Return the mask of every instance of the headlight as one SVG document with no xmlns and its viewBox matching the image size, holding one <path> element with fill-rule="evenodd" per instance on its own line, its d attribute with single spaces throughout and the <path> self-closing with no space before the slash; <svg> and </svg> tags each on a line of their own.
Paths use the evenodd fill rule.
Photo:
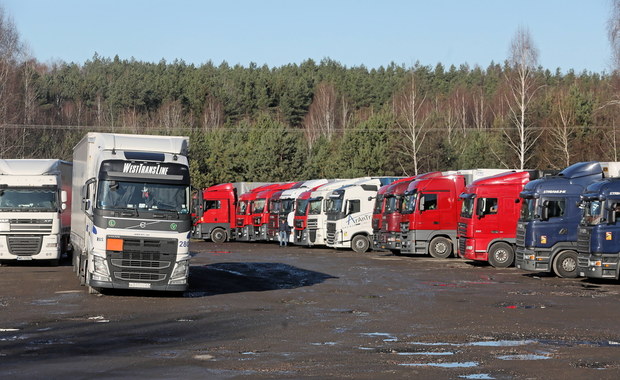
<svg viewBox="0 0 620 380">
<path fill-rule="evenodd" d="M 170 284 L 185 284 L 187 280 L 189 268 L 189 260 L 184 260 L 176 263 L 175 267 L 171 275 Z"/>
<path fill-rule="evenodd" d="M 95 274 L 101 276 L 109 277 L 109 271 L 106 262 L 104 258 L 99 256 L 93 256 L 94 275 Z"/>
</svg>

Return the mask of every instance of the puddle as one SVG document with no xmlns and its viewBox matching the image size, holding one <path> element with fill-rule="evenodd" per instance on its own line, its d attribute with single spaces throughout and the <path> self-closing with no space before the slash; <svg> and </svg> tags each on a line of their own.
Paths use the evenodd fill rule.
<svg viewBox="0 0 620 380">
<path fill-rule="evenodd" d="M 15 332 L 20 330 L 16 328 L 0 328 L 0 332 Z"/>
<path fill-rule="evenodd" d="M 35 300 L 31 302 L 31 304 L 36 305 L 46 306 L 49 305 L 54 305 L 58 304 L 58 300 L 52 299 L 42 299 L 40 300 Z"/>
<path fill-rule="evenodd" d="M 178 358 L 180 355 L 181 354 L 177 351 L 158 351 L 160 352 L 155 352 L 151 355 L 152 357 L 165 358 Z"/>
<path fill-rule="evenodd" d="M 398 338 L 388 333 L 382 333 L 377 332 L 373 333 L 363 333 L 359 335 L 378 337 L 383 337 L 386 338 L 382 340 L 385 342 L 397 342 L 398 340 Z"/>
<path fill-rule="evenodd" d="M 314 342 L 316 343 L 311 343 L 311 345 L 316 346 L 332 346 L 337 345 L 337 342 Z"/>
<path fill-rule="evenodd" d="M 497 359 L 504 360 L 542 360 L 551 359 L 551 357 L 549 356 L 533 354 L 518 354 L 514 355 L 508 355 L 498 356 Z"/>
<path fill-rule="evenodd" d="M 229 254 L 232 252 L 230 251 L 212 251 L 208 252 L 205 253 L 209 254 Z"/>
<path fill-rule="evenodd" d="M 418 355 L 427 356 L 443 356 L 454 355 L 454 352 L 448 352 L 450 351 L 446 352 L 398 352 L 397 355 L 408 356 Z"/>
<path fill-rule="evenodd" d="M 471 346 L 492 347 L 512 347 L 532 344 L 538 342 L 534 340 L 500 340 L 498 341 L 484 341 L 472 342 L 463 344 L 463 346 Z"/>
<path fill-rule="evenodd" d="M 95 322 L 98 323 L 107 323 L 111 321 L 102 316 L 92 316 L 94 317 L 90 317 L 87 319 Z"/>
<path fill-rule="evenodd" d="M 80 290 L 68 290 L 64 291 L 56 291 L 55 294 L 69 294 L 78 293 L 82 293 L 82 291 Z"/>
<path fill-rule="evenodd" d="M 459 376 L 460 378 L 471 379 L 478 379 L 487 380 L 496 379 L 488 374 L 471 374 L 469 375 L 463 375 Z"/>
<path fill-rule="evenodd" d="M 445 363 L 403 363 L 398 365 L 403 366 L 411 366 L 416 367 L 427 366 L 445 368 L 469 368 L 478 366 L 480 364 L 477 362 L 449 362 Z"/>
</svg>

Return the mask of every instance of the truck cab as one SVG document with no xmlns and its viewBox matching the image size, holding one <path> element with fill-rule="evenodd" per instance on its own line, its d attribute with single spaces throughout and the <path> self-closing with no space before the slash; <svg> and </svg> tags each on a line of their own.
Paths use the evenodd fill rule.
<svg viewBox="0 0 620 380">
<path fill-rule="evenodd" d="M 417 177 L 408 177 L 396 181 L 391 184 L 382 186 L 377 193 L 373 215 L 373 233 L 372 237 L 373 245 L 373 249 L 380 249 L 389 250 L 395 254 L 400 254 L 400 239 L 401 199 L 408 186 Z"/>
<path fill-rule="evenodd" d="M 578 232 L 578 270 L 580 275 L 591 278 L 619 280 L 620 276 L 620 178 L 610 178 L 589 184 L 581 196 L 582 217 Z"/>
<path fill-rule="evenodd" d="M 393 182 L 400 178 L 394 177 L 371 177 L 365 178 L 334 190 L 326 195 L 325 211 L 327 216 L 326 233 L 326 242 L 328 246 L 336 248 L 350 248 L 359 253 L 365 252 L 370 248 L 372 231 L 372 218 L 374 205 L 373 201 L 380 187 Z"/>
<path fill-rule="evenodd" d="M 519 172 L 509 172 L 477 180 L 470 184 L 460 196 L 462 200 L 462 205 L 458 229 L 458 255 L 465 259 L 480 261 L 487 261 L 495 267 L 508 267 L 514 263 L 515 251 L 516 229 L 521 210 L 521 200 L 519 196 L 526 183 L 541 176 L 541 172 L 533 171 L 523 171 Z"/>
</svg>

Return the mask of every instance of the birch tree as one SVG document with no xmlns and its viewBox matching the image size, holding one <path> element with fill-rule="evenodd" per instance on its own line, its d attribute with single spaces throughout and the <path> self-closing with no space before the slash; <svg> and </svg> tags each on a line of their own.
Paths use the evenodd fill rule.
<svg viewBox="0 0 620 380">
<path fill-rule="evenodd" d="M 396 122 L 399 131 L 403 138 L 402 149 L 402 153 L 411 158 L 413 164 L 414 174 L 417 175 L 420 167 L 420 154 L 422 146 L 427 134 L 427 129 L 426 124 L 430 117 L 430 113 L 426 103 L 426 95 L 419 90 L 415 76 L 412 72 L 411 79 L 403 91 L 395 96 L 393 106 L 397 121 Z"/>
<path fill-rule="evenodd" d="M 510 88 L 507 98 L 509 123 L 516 133 L 512 133 L 504 128 L 504 134 L 511 149 L 516 153 L 520 169 L 524 169 L 530 157 L 531 150 L 540 136 L 540 132 L 536 132 L 531 123 L 526 117 L 537 87 L 534 71 L 538 62 L 538 51 L 528 30 L 520 27 L 511 41 L 509 62 L 511 70 L 507 71 L 507 80 Z"/>
</svg>

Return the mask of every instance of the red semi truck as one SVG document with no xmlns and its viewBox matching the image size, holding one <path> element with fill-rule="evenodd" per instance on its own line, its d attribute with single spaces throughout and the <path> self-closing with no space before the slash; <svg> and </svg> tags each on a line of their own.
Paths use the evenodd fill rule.
<svg viewBox="0 0 620 380">
<path fill-rule="evenodd" d="M 239 196 L 256 188 L 268 184 L 255 182 L 240 182 L 236 183 L 227 183 L 215 185 L 201 190 L 195 195 L 194 201 L 192 237 L 197 239 L 210 240 L 217 243 L 220 243 L 234 238 L 235 220 L 235 216 L 237 212 L 237 202 Z"/>
<path fill-rule="evenodd" d="M 542 173 L 535 171 L 523 171 L 521 172 L 509 172 L 477 180 L 470 184 L 460 196 L 462 205 L 458 228 L 458 256 L 467 259 L 481 261 L 487 261 L 494 267 L 508 267 L 514 263 L 517 224 L 522 205 L 519 195 L 528 182 L 540 177 Z"/>
<path fill-rule="evenodd" d="M 398 180 L 388 185 L 382 186 L 377 193 L 373 215 L 373 219 L 372 223 L 373 229 L 373 249 L 384 249 L 389 250 L 396 254 L 400 253 L 400 222 L 401 220 L 400 199 L 406 190 L 408 186 L 416 177 L 415 176 Z"/>
<path fill-rule="evenodd" d="M 251 240 L 269 240 L 267 232 L 269 223 L 271 199 L 276 195 L 280 195 L 282 191 L 298 186 L 301 182 L 291 182 L 289 183 L 281 184 L 272 188 L 269 188 L 257 193 L 252 208 L 252 214 L 251 218 L 253 231 Z"/>
<path fill-rule="evenodd" d="M 447 258 L 453 254 L 457 239 L 457 228 L 461 207 L 461 201 L 459 197 L 466 185 L 480 178 L 486 177 L 508 171 L 506 169 L 474 169 L 451 172 L 444 172 L 442 176 L 417 179 L 410 183 L 402 199 L 401 210 L 401 254 L 428 254 L 436 258 Z"/>
<path fill-rule="evenodd" d="M 240 241 L 250 241 L 254 240 L 254 230 L 252 220 L 255 199 L 257 199 L 257 195 L 263 191 L 277 188 L 280 184 L 276 183 L 263 186 L 256 188 L 249 192 L 243 194 L 239 197 L 235 219 L 235 223 L 236 239 Z"/>
</svg>

